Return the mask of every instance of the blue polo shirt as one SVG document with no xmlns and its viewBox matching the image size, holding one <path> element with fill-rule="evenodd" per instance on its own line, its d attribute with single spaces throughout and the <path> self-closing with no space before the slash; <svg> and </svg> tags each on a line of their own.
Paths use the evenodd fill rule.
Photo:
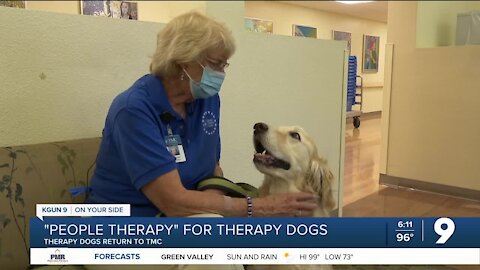
<svg viewBox="0 0 480 270">
<path fill-rule="evenodd" d="M 142 187 L 164 174 L 177 168 L 183 184 L 187 189 L 195 189 L 198 181 L 206 177 L 213 175 L 216 164 L 220 157 L 219 114 L 220 100 L 218 95 L 205 99 L 198 99 L 186 105 L 187 115 L 186 120 L 173 110 L 168 100 L 161 79 L 149 73 L 138 80 L 127 90 L 117 96 L 110 107 L 106 120 L 94 174 L 91 180 L 91 188 L 87 203 L 122 203 L 131 204 L 131 210 L 132 216 L 155 216 L 159 211 L 141 191 Z M 168 135 L 167 124 L 171 127 L 173 134 L 180 136 L 187 160 L 181 163 L 176 163 L 175 158 L 167 149 L 165 139 Z M 161 115 L 167 113 L 174 117 L 166 121 Z"/>
</svg>

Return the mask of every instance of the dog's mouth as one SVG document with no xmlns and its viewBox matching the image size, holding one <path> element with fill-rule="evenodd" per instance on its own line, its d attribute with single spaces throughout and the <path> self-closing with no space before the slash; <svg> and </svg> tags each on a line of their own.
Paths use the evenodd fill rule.
<svg viewBox="0 0 480 270">
<path fill-rule="evenodd" d="M 254 163 L 264 165 L 262 166 L 278 168 L 286 170 L 290 170 L 290 163 L 287 162 L 272 155 L 262 144 L 259 140 L 255 138 L 254 143 L 255 150 L 256 152 L 253 159 Z"/>
</svg>

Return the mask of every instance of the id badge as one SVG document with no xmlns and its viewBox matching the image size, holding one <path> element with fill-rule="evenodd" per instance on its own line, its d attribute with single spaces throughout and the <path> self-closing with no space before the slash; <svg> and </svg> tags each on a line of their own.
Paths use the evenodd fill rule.
<svg viewBox="0 0 480 270">
<path fill-rule="evenodd" d="M 176 163 L 186 162 L 186 158 L 184 150 L 182 144 L 181 139 L 179 135 L 167 135 L 165 139 L 165 143 L 168 151 L 176 158 Z"/>
</svg>

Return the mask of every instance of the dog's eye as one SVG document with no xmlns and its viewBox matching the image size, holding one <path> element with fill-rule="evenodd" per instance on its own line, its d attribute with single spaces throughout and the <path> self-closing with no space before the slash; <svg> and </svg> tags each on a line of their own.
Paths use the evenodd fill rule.
<svg viewBox="0 0 480 270">
<path fill-rule="evenodd" d="M 299 141 L 301 141 L 301 138 L 299 133 L 295 132 L 290 132 L 290 136 L 295 139 Z"/>
</svg>

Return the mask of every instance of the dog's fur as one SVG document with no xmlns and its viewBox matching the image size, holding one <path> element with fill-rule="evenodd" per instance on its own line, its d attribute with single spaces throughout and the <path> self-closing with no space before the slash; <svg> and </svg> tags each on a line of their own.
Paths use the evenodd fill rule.
<svg viewBox="0 0 480 270">
<path fill-rule="evenodd" d="M 264 181 L 260 188 L 260 197 L 275 194 L 295 192 L 309 192 L 319 195 L 318 207 L 314 210 L 313 217 L 328 217 L 330 212 L 335 206 L 335 202 L 332 191 L 332 185 L 334 178 L 331 171 L 327 165 L 327 161 L 319 156 L 317 152 L 317 147 L 312 139 L 303 128 L 297 126 L 283 127 L 271 127 L 263 123 L 257 123 L 254 128 L 254 133 L 253 140 L 255 149 L 254 162 L 257 169 L 265 175 Z M 256 270 L 263 269 L 312 269 L 321 270 L 331 269 L 331 266 L 325 265 L 274 265 L 268 266 L 257 265 L 247 268 Z"/>
<path fill-rule="evenodd" d="M 317 147 L 312 139 L 303 128 L 297 126 L 287 127 L 279 127 L 273 128 L 263 123 L 267 129 L 260 132 L 258 127 L 254 132 L 254 144 L 256 152 L 254 159 L 254 163 L 257 169 L 265 175 L 264 181 L 260 188 L 260 196 L 264 196 L 272 194 L 295 192 L 308 192 L 318 194 L 319 198 L 318 208 L 314 212 L 314 217 L 328 217 L 330 212 L 335 205 L 332 189 L 333 175 L 327 164 L 327 161 L 319 156 L 317 152 Z M 278 165 L 286 167 L 288 163 L 290 168 L 279 168 Z M 279 162 L 275 160 L 281 160 L 284 162 Z M 265 151 L 265 155 L 261 153 Z"/>
</svg>

